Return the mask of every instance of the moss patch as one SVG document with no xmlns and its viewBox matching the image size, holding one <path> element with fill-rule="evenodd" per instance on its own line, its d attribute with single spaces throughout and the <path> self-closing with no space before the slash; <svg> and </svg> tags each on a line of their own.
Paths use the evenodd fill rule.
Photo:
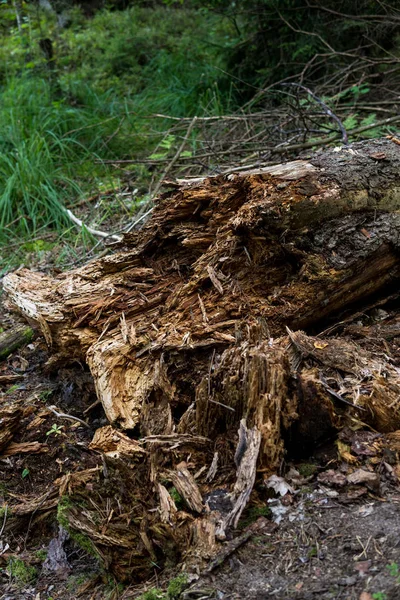
<svg viewBox="0 0 400 600">
<path fill-rule="evenodd" d="M 7 571 L 11 578 L 13 578 L 17 584 L 22 585 L 28 584 L 36 579 L 37 575 L 37 571 L 35 567 L 28 565 L 22 560 L 14 557 L 10 557 L 8 561 L 7 567 Z"/>
</svg>

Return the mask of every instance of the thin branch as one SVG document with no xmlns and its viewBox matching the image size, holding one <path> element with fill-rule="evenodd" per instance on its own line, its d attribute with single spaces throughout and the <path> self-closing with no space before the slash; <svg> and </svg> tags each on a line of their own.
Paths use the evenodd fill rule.
<svg viewBox="0 0 400 600">
<path fill-rule="evenodd" d="M 190 123 L 185 136 L 182 141 L 176 153 L 172 159 L 167 166 L 155 187 L 152 196 L 155 197 L 159 191 L 161 187 L 164 180 L 176 162 L 179 158 L 192 131 L 197 120 L 197 116 L 195 116 Z"/>
<path fill-rule="evenodd" d="M 343 125 L 342 121 L 338 118 L 326 104 L 307 87 L 297 83 L 284 83 L 283 86 L 294 86 L 299 88 L 307 92 L 323 109 L 326 114 L 337 123 L 340 129 L 342 136 L 343 143 L 348 146 L 348 136 L 346 130 Z"/>
<path fill-rule="evenodd" d="M 115 240 L 119 242 L 122 240 L 122 236 L 117 235 L 95 229 L 90 227 L 83 223 L 84 222 L 74 215 L 70 209 L 64 209 L 67 215 L 74 223 L 80 227 L 85 227 L 89 233 L 95 236 L 105 238 L 110 238 Z"/>
<path fill-rule="evenodd" d="M 64 419 L 76 421 L 88 428 L 90 427 L 87 422 L 75 416 L 63 413 L 60 413 L 57 411 L 55 406 L 47 406 L 47 409 L 51 411 L 53 414 L 59 418 Z"/>
<path fill-rule="evenodd" d="M 271 149 L 271 154 L 283 153 L 296 150 L 310 148 L 327 144 L 333 141 L 339 137 L 339 133 L 312 141 L 309 141 L 304 143 L 294 144 L 289 146 L 285 146 Z M 347 135 L 352 136 L 373 129 L 377 127 L 381 127 L 393 123 L 400 121 L 400 115 L 394 117 L 375 122 L 375 123 L 370 125 L 359 127 L 349 131 Z"/>
<path fill-rule="evenodd" d="M 197 120 L 197 116 L 195 116 L 190 123 L 185 136 L 182 141 L 177 151 L 172 159 L 168 164 L 155 187 L 150 200 L 144 204 L 142 210 L 144 210 L 152 203 L 153 199 L 158 193 L 162 186 L 163 182 L 170 171 L 179 158 L 192 131 L 195 124 Z M 145 212 L 138 218 L 127 227 L 125 231 L 128 233 L 147 216 L 154 210 L 151 208 Z"/>
</svg>

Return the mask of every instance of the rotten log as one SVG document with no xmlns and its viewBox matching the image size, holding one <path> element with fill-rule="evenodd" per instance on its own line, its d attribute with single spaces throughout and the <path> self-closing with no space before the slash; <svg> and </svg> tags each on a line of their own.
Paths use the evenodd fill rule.
<svg viewBox="0 0 400 600">
<path fill-rule="evenodd" d="M 64 505 L 65 527 L 86 533 L 105 563 L 121 579 L 147 577 L 154 556 L 162 563 L 167 549 L 176 548 L 175 561 L 184 553 L 186 563 L 210 555 L 227 530 L 237 524 L 257 476 L 268 476 L 278 467 L 289 445 L 302 450 L 338 430 L 352 416 L 388 433 L 400 428 L 400 378 L 380 340 L 380 358 L 348 338 L 309 335 L 346 321 L 349 315 L 392 294 L 400 279 L 399 233 L 400 229 L 400 148 L 389 140 L 377 140 L 319 153 L 310 159 L 249 172 L 207 178 L 161 196 L 150 219 L 139 233 L 125 235 L 119 252 L 55 277 L 22 269 L 5 277 L 3 283 L 11 306 L 39 325 L 53 353 L 49 366 L 76 359 L 88 362 L 98 395 L 112 428 L 94 441 L 93 449 L 103 454 L 107 486 L 96 471 L 90 486 L 109 503 L 110 521 L 100 525 L 87 498 L 86 482 L 78 482 L 63 492 L 85 510 Z M 119 428 L 138 438 L 136 446 L 114 432 Z M 118 479 L 125 481 L 118 501 L 105 490 L 122 489 Z M 240 421 L 247 447 L 240 453 Z M 204 501 L 213 490 L 221 490 L 217 500 Z M 178 492 L 185 504 L 178 507 L 175 497 Z M 131 515 L 128 526 L 123 519 L 124 510 Z M 214 464 L 212 482 L 206 477 Z"/>
<path fill-rule="evenodd" d="M 29 344 L 33 337 L 33 330 L 31 327 L 24 325 L 17 325 L 9 330 L 0 333 L 0 360 L 7 358 L 10 354 L 22 346 Z"/>
</svg>

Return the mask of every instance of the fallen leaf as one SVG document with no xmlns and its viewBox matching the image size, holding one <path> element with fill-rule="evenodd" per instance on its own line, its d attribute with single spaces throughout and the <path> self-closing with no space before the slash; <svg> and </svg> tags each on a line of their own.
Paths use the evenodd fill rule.
<svg viewBox="0 0 400 600">
<path fill-rule="evenodd" d="M 326 343 L 324 343 L 316 341 L 315 343 L 314 341 L 314 347 L 318 349 L 323 349 L 327 347 L 329 345 Z"/>
<path fill-rule="evenodd" d="M 360 576 L 364 576 L 368 573 L 370 566 L 371 568 L 371 561 L 369 560 L 363 560 L 365 561 L 360 561 L 355 563 L 354 569 L 359 572 Z"/>
<path fill-rule="evenodd" d="M 299 582 L 294 586 L 296 591 L 300 591 L 302 588 L 304 584 L 303 582 Z"/>
<path fill-rule="evenodd" d="M 288 492 L 293 493 L 294 491 L 293 487 L 288 484 L 283 478 L 276 475 L 272 475 L 272 476 L 268 478 L 265 482 L 266 488 L 272 488 L 275 492 L 281 496 L 285 496 Z"/>
<path fill-rule="evenodd" d="M 350 446 L 349 446 L 342 441 L 341 440 L 337 440 L 337 446 L 340 458 L 346 462 L 347 462 L 351 464 L 358 464 L 358 462 L 357 458 L 352 455 L 350 451 Z"/>
<path fill-rule="evenodd" d="M 371 489 L 378 492 L 380 485 L 380 480 L 377 474 L 373 472 L 362 469 L 358 469 L 346 477 L 348 482 L 348 483 L 355 484 L 364 484 Z"/>
<path fill-rule="evenodd" d="M 385 160 L 386 158 L 386 154 L 382 152 L 377 152 L 375 153 L 368 154 L 370 155 L 368 156 L 376 160 Z"/>
<path fill-rule="evenodd" d="M 346 476 L 339 472 L 332 469 L 326 471 L 319 474 L 317 478 L 320 483 L 330 486 L 338 487 L 342 487 L 346 484 L 347 480 L 346 481 Z"/>
<path fill-rule="evenodd" d="M 360 486 L 357 488 L 355 488 L 346 492 L 346 493 L 339 494 L 338 499 L 338 501 L 344 504 L 352 503 L 353 502 L 358 499 L 362 496 L 366 495 L 368 492 L 367 488 L 364 486 Z"/>
</svg>

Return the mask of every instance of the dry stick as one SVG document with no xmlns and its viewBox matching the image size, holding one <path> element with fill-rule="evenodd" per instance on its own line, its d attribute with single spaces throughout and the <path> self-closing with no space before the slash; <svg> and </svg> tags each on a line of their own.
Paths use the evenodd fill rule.
<svg viewBox="0 0 400 600">
<path fill-rule="evenodd" d="M 0 531 L 0 539 L 1 539 L 6 523 L 7 520 L 8 506 L 9 505 L 5 504 L 4 515 L 2 527 Z"/>
<path fill-rule="evenodd" d="M 361 406 L 359 406 L 347 400 L 330 387 L 324 378 L 320 372 L 320 381 L 321 383 L 328 393 L 338 400 L 350 406 L 359 410 L 367 412 L 367 411 L 368 410 Z"/>
<path fill-rule="evenodd" d="M 336 133 L 329 136 L 312 141 L 284 146 L 277 146 L 273 148 L 265 148 L 265 154 L 282 154 L 288 152 L 315 147 L 328 144 L 338 139 L 339 133 Z M 349 131 L 347 135 L 352 136 L 363 132 L 369 130 L 396 122 L 400 121 L 400 115 L 379 121 L 378 121 L 371 125 L 359 127 Z M 245 168 L 257 168 L 272 165 L 276 165 L 276 161 L 263 162 L 265 161 L 256 163 L 256 164 L 225 170 L 220 174 L 228 174 L 235 171 L 247 170 Z M 178 183 L 190 183 L 191 180 L 198 182 L 202 181 L 207 177 L 202 176 L 185 179 L 178 179 Z M 247 160 L 254 159 L 257 154 L 252 154 L 246 157 Z"/>
<path fill-rule="evenodd" d="M 122 240 L 122 236 L 101 231 L 90 227 L 84 224 L 82 220 L 75 216 L 70 209 L 64 209 L 68 217 L 76 224 L 81 227 L 84 225 L 88 232 L 95 236 L 106 238 L 111 238 L 119 242 Z"/>
<path fill-rule="evenodd" d="M 314 141 L 310 141 L 303 143 L 295 144 L 271 149 L 271 154 L 283 153 L 294 150 L 311 148 L 314 147 L 324 145 L 336 140 L 340 134 L 336 133 L 338 134 L 333 134 L 324 138 L 321 138 Z M 369 130 L 396 122 L 400 121 L 400 115 L 394 117 L 378 121 L 373 124 L 366 126 L 359 127 L 349 131 L 347 135 L 352 136 L 363 132 Z"/>
<path fill-rule="evenodd" d="M 185 136 L 182 141 L 176 153 L 165 169 L 163 173 L 155 187 L 151 195 L 151 199 L 143 205 L 143 210 L 147 207 L 158 193 L 162 185 L 164 180 L 168 174 L 171 169 L 179 158 L 192 131 L 195 124 L 197 120 L 197 116 L 195 116 L 190 123 Z M 154 206 L 148 210 L 132 223 L 128 227 L 125 231 L 128 233 L 141 221 L 154 210 Z"/>
<path fill-rule="evenodd" d="M 267 112 L 261 111 L 261 112 L 245 114 L 243 115 L 225 115 L 219 116 L 201 117 L 197 117 L 197 121 L 211 121 L 228 120 L 232 120 L 241 121 L 249 119 L 254 119 L 258 118 L 263 119 L 267 116 L 275 116 L 275 112 Z M 174 117 L 169 115 L 159 114 L 154 114 L 150 116 L 153 118 L 162 118 L 176 121 L 183 122 L 191 120 L 191 117 Z"/>
<path fill-rule="evenodd" d="M 342 136 L 343 143 L 347 146 L 349 142 L 348 141 L 348 137 L 347 132 L 341 121 L 324 102 L 309 89 L 301 84 L 295 83 L 283 83 L 282 86 L 290 86 L 297 87 L 307 92 L 322 108 L 327 115 L 337 123 L 340 129 Z"/>
<path fill-rule="evenodd" d="M 195 116 L 190 123 L 185 136 L 182 141 L 182 142 L 173 158 L 167 166 L 164 172 L 160 178 L 152 194 L 153 197 L 155 197 L 159 191 L 165 178 L 175 163 L 179 158 L 181 154 L 193 128 L 197 120 L 197 116 Z"/>
<path fill-rule="evenodd" d="M 241 154 L 251 151 L 249 150 L 258 151 L 264 151 L 266 148 L 266 146 L 256 146 L 256 148 L 248 148 L 236 149 L 214 150 L 210 152 L 198 155 L 194 155 L 190 157 L 181 157 L 180 159 L 181 161 L 190 160 L 197 160 L 214 156 L 234 154 Z M 168 161 L 165 159 L 160 159 L 154 160 L 148 159 L 131 159 L 111 160 L 107 160 L 101 161 L 95 161 L 100 162 L 107 164 L 116 164 L 114 165 L 123 164 L 149 164 L 153 165 L 166 163 Z"/>
<path fill-rule="evenodd" d="M 274 148 L 268 148 L 268 146 L 260 146 L 253 149 L 253 152 L 262 151 L 276 153 L 283 153 L 289 150 L 305 149 L 326 144 L 338 138 L 339 133 L 334 133 L 329 136 L 312 141 L 285 146 L 277 146 Z M 398 115 L 393 117 L 379 121 L 373 124 L 360 127 L 348 131 L 348 137 L 362 132 L 395 122 L 400 121 L 400 116 Z M 188 157 L 188 160 L 195 160 L 203 158 L 208 158 L 214 155 L 223 155 L 236 154 L 248 152 L 252 148 L 242 149 L 243 150 L 237 149 L 235 151 L 229 150 L 216 150 L 208 153 L 190 157 Z M 142 163 L 153 164 L 166 162 L 162 159 L 157 161 L 145 160 L 138 160 L 129 159 L 125 160 L 107 160 L 101 162 L 117 164 L 131 164 Z M 247 160 L 253 158 L 256 154 L 252 154 L 245 159 Z M 184 157 L 179 160 L 185 160 L 185 157 Z"/>
<path fill-rule="evenodd" d="M 75 416 L 63 413 L 60 413 L 57 411 L 55 406 L 47 406 L 48 411 L 49 410 L 59 418 L 71 420 L 76 421 L 88 428 L 90 427 L 87 422 Z"/>
</svg>

